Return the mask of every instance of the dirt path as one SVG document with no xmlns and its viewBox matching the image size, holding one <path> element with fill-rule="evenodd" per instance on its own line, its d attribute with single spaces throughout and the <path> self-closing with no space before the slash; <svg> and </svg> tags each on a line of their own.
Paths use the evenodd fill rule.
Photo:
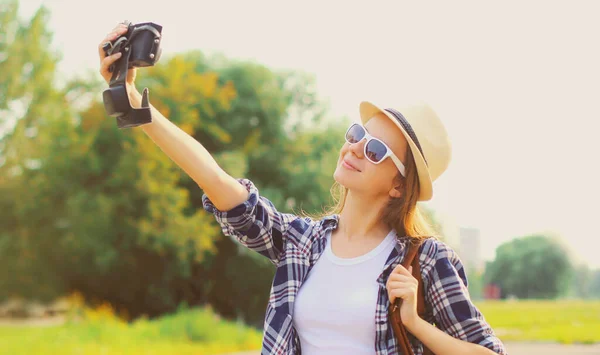
<svg viewBox="0 0 600 355">
<path fill-rule="evenodd" d="M 524 343 L 506 343 L 507 350 L 509 355 L 577 355 L 600 355 L 600 344 L 592 345 L 570 345 L 548 344 Z"/>
<path fill-rule="evenodd" d="M 505 343 L 509 355 L 600 355 L 600 344 L 592 345 L 568 345 L 550 344 L 528 343 Z M 247 352 L 232 354 L 228 355 L 260 355 L 260 351 L 255 351 L 251 352 Z"/>
</svg>

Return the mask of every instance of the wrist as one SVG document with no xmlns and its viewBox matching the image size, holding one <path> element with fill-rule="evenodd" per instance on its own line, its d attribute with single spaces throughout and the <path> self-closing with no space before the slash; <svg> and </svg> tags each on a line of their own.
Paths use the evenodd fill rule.
<svg viewBox="0 0 600 355">
<path fill-rule="evenodd" d="M 132 107 L 133 108 L 137 108 L 141 107 L 141 102 L 142 96 L 139 92 L 135 87 L 130 87 L 127 91 L 129 100 Z"/>
<path fill-rule="evenodd" d="M 407 320 L 404 322 L 404 325 L 407 329 L 409 331 L 414 335 L 416 336 L 416 335 L 423 326 L 423 323 L 427 323 L 421 318 L 417 315 Z"/>
</svg>

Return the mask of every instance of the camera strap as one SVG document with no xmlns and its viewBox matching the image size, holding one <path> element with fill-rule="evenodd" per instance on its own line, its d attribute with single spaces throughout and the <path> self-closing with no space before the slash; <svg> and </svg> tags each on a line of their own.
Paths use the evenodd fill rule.
<svg viewBox="0 0 600 355">
<path fill-rule="evenodd" d="M 156 38 L 160 38 L 160 34 L 154 27 L 147 25 L 134 28 L 129 38 L 124 37 L 116 42 L 107 52 L 109 54 L 119 51 L 123 53 L 122 57 L 111 67 L 112 74 L 108 89 L 103 92 L 104 105 L 107 112 L 110 116 L 116 117 L 118 128 L 127 128 L 134 127 L 152 122 L 150 105 L 149 104 L 149 92 L 148 88 L 144 88 L 142 96 L 141 108 L 132 108 L 126 89 L 126 82 L 129 66 L 130 56 L 133 51 L 131 47 L 132 40 L 138 34 L 143 31 L 149 31 L 153 33 Z"/>
</svg>

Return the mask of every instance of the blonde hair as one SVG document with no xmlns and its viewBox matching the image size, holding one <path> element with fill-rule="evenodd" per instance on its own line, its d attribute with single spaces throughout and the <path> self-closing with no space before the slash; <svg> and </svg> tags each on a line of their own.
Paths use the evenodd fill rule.
<svg viewBox="0 0 600 355">
<path fill-rule="evenodd" d="M 407 236 L 412 242 L 430 237 L 440 239 L 436 233 L 434 228 L 418 204 L 418 199 L 420 188 L 417 171 L 412 152 L 408 149 L 405 167 L 406 177 L 403 177 L 399 172 L 394 179 L 394 183 L 400 185 L 399 189 L 402 194 L 400 198 L 390 198 L 388 203 L 382 210 L 380 216 L 389 228 L 394 228 L 400 237 Z M 303 215 L 316 220 L 334 214 L 340 214 L 344 207 L 348 191 L 349 190 L 336 181 L 333 185 L 330 190 L 333 203 L 330 207 L 319 214 L 309 214 L 303 211 Z"/>
</svg>

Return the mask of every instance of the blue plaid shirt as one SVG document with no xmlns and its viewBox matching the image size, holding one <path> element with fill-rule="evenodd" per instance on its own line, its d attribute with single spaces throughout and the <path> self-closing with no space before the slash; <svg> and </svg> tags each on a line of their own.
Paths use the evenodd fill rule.
<svg viewBox="0 0 600 355">
<path fill-rule="evenodd" d="M 301 354 L 300 341 L 292 321 L 295 298 L 304 280 L 325 249 L 326 235 L 337 227 L 339 215 L 331 215 L 317 221 L 311 219 L 277 211 L 271 201 L 260 195 L 254 184 L 249 179 L 237 179 L 249 192 L 248 200 L 228 211 L 219 211 L 204 193 L 203 208 L 214 215 L 225 235 L 233 237 L 243 245 L 265 256 L 276 266 L 276 270 L 265 315 L 263 341 L 261 355 L 272 354 Z M 505 348 L 481 313 L 471 301 L 467 289 L 467 278 L 458 255 L 446 244 L 433 238 L 428 238 L 419 250 L 427 313 L 423 318 L 455 338 L 479 344 L 500 354 L 506 354 Z M 393 268 L 400 263 L 406 250 L 404 238 L 397 238 L 398 242 L 376 281 L 380 284 L 374 321 L 376 326 L 374 353 L 378 355 L 401 354 L 388 317 L 389 300 L 385 282 Z M 409 333 L 415 355 L 422 355 L 422 343 Z"/>
</svg>

